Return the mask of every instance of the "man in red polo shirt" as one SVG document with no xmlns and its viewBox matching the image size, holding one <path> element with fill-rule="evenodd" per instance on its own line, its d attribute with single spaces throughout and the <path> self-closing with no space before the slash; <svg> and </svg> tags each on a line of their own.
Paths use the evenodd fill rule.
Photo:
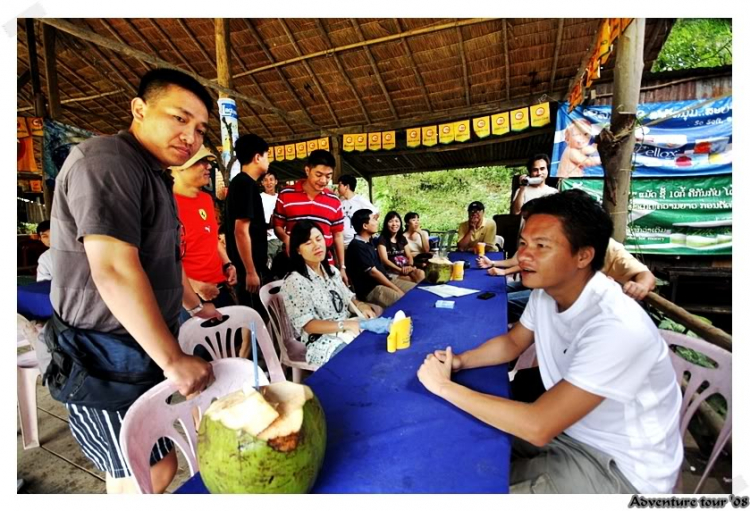
<svg viewBox="0 0 750 511">
<path fill-rule="evenodd" d="M 178 216 L 184 228 L 182 241 L 184 249 L 183 264 L 186 274 L 193 289 L 203 302 L 210 302 L 219 307 L 237 304 L 232 288 L 237 279 L 236 270 L 229 258 L 223 245 L 219 242 L 217 221 L 215 216 L 213 200 L 209 194 L 200 189 L 210 182 L 211 161 L 216 158 L 204 145 L 190 160 L 180 167 L 171 167 L 171 174 L 174 180 L 173 190 L 178 210 Z"/>
<path fill-rule="evenodd" d="M 318 224 L 324 236 L 328 253 L 329 263 L 334 264 L 333 253 L 343 280 L 348 285 L 344 262 L 344 244 L 343 239 L 344 217 L 340 200 L 326 187 L 331 180 L 336 161 L 332 154 L 325 150 L 315 150 L 310 153 L 305 168 L 307 179 L 298 180 L 293 186 L 285 188 L 279 192 L 273 219 L 274 228 L 278 238 L 284 243 L 288 256 L 289 236 L 295 224 L 302 219 L 312 220 Z"/>
</svg>

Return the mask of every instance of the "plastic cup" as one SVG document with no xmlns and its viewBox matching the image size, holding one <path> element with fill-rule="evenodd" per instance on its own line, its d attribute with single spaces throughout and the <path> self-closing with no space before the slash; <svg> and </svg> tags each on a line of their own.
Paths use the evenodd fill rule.
<svg viewBox="0 0 750 511">
<path fill-rule="evenodd" d="M 452 271 L 451 280 L 458 281 L 462 281 L 464 277 L 464 262 L 454 262 L 452 266 Z"/>
<path fill-rule="evenodd" d="M 484 256 L 485 254 L 485 248 L 486 244 L 483 242 L 478 242 L 476 245 L 476 255 L 480 256 Z"/>
</svg>

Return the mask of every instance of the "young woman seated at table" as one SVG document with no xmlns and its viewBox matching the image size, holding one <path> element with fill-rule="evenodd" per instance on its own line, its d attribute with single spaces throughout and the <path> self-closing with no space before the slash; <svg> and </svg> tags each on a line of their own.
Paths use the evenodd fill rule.
<svg viewBox="0 0 750 511">
<path fill-rule="evenodd" d="M 403 225 L 400 215 L 394 211 L 389 211 L 385 217 L 382 231 L 378 241 L 378 254 L 389 276 L 397 276 L 403 279 L 410 280 L 415 283 L 419 283 L 424 279 L 425 275 L 424 271 L 417 269 L 414 265 L 413 257 L 406 238 L 404 235 Z"/>
<path fill-rule="evenodd" d="M 326 255 L 325 240 L 321 231 L 312 221 L 304 220 L 295 224 L 290 237 L 290 266 L 292 270 L 285 278 L 281 288 L 282 296 L 288 317 L 295 332 L 306 346 L 306 362 L 312 365 L 321 366 L 338 353 L 360 333 L 359 319 L 350 319 L 350 311 L 356 315 L 358 309 L 365 318 L 374 318 L 383 312 L 381 308 L 356 300 L 354 294 L 344 284 L 338 269 L 329 265 Z"/>
<path fill-rule="evenodd" d="M 422 253 L 429 253 L 430 249 L 428 236 L 426 231 L 422 230 L 420 224 L 420 218 L 418 213 L 414 212 L 410 212 L 405 215 L 404 219 L 406 226 L 406 230 L 404 234 L 407 241 L 407 244 L 413 256 Z"/>
</svg>

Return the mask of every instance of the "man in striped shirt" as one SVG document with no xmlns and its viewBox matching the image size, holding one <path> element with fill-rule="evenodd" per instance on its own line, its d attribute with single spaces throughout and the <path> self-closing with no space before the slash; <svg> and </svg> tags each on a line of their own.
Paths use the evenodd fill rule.
<svg viewBox="0 0 750 511">
<path fill-rule="evenodd" d="M 302 219 L 312 220 L 320 227 L 325 239 L 330 264 L 336 262 L 343 280 L 348 286 L 348 279 L 344 262 L 344 244 L 343 239 L 344 217 L 340 200 L 326 187 L 331 180 L 336 162 L 332 154 L 325 150 L 315 150 L 310 153 L 305 168 L 307 178 L 297 181 L 293 186 L 285 188 L 279 192 L 273 219 L 274 229 L 278 237 L 284 243 L 288 255 L 289 236 L 295 224 Z"/>
</svg>

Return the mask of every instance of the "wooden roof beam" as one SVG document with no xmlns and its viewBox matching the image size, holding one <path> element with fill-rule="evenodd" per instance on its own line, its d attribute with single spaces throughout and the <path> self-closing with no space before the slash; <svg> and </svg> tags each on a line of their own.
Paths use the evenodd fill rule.
<svg viewBox="0 0 750 511">
<path fill-rule="evenodd" d="M 375 73 L 375 77 L 381 88 L 390 109 L 395 119 L 399 118 L 394 105 L 383 80 L 369 46 L 364 46 L 365 53 Z M 360 40 L 361 41 L 365 41 L 365 37 L 357 20 L 351 17 L 350 21 L 356 32 Z"/>
<path fill-rule="evenodd" d="M 288 91 L 297 102 L 304 116 L 308 119 L 310 123 L 314 124 L 304 105 L 286 77 L 283 73 L 281 69 L 277 69 L 278 74 Z M 242 18 L 244 22 L 268 60 L 273 64 L 275 60 L 263 41 L 259 33 L 248 19 Z M 232 77 L 235 79 L 242 76 L 245 76 L 241 73 Z M 246 73 L 251 74 L 252 70 Z"/>
<path fill-rule="evenodd" d="M 109 31 L 116 40 L 122 44 L 127 45 L 127 43 L 114 28 L 112 25 L 103 18 L 98 19 L 102 25 Z M 151 68 L 144 62 L 138 59 L 138 61 L 144 69 L 145 72 L 149 71 Z M 121 58 L 122 63 L 123 62 Z"/>
<path fill-rule="evenodd" d="M 362 100 L 348 76 L 342 64 L 338 55 L 334 52 L 333 58 L 342 77 L 351 90 L 359 105 L 365 118 L 367 124 L 371 123 L 370 117 Z M 332 47 L 332 44 L 319 18 L 315 18 L 314 21 L 315 21 L 321 36 L 328 47 Z"/>
<path fill-rule="evenodd" d="M 333 119 L 336 126 L 340 128 L 340 123 L 334 111 L 331 106 L 330 101 L 325 92 L 317 77 L 310 66 L 309 62 L 306 60 L 301 62 L 313 81 L 313 82 L 320 92 L 322 97 L 329 112 Z M 302 57 L 302 52 L 287 24 L 283 18 L 278 18 L 278 21 L 281 25 L 285 33 L 298 55 Z"/>
<path fill-rule="evenodd" d="M 246 72 L 237 74 L 233 78 L 238 78 L 250 74 L 258 73 L 266 70 L 284 66 L 308 59 L 324 56 L 328 56 L 335 53 L 382 43 L 414 36 L 437 32 L 438 31 L 492 21 L 498 18 L 473 18 L 469 19 L 455 21 L 444 24 L 415 29 L 400 33 L 369 40 L 365 40 L 355 43 L 345 45 L 322 51 L 316 52 L 299 57 L 282 61 L 276 62 L 272 60 L 272 64 L 252 69 Z"/>
<path fill-rule="evenodd" d="M 172 39 L 166 32 L 163 28 L 159 26 L 157 22 L 152 18 L 148 18 L 151 25 L 162 37 L 169 46 L 173 52 L 186 67 L 195 74 L 199 74 L 196 68 L 186 59 L 182 53 L 176 46 L 173 42 Z M 153 46 L 149 44 L 149 48 Z"/>
<path fill-rule="evenodd" d="M 552 92 L 554 90 L 559 54 L 560 52 L 563 33 L 564 22 L 565 20 L 564 18 L 560 18 L 558 24 L 558 28 L 555 46 L 552 69 L 550 79 L 549 92 Z"/>
<path fill-rule="evenodd" d="M 506 96 L 506 101 L 510 101 L 510 67 L 508 45 L 507 22 L 504 17 L 502 21 L 503 39 L 504 50 L 505 66 L 505 74 Z"/>
<path fill-rule="evenodd" d="M 176 20 L 179 25 L 206 60 L 216 68 L 216 64 L 208 52 L 204 49 L 202 45 L 190 28 L 183 20 L 178 18 Z M 256 118 L 265 132 L 270 136 L 271 132 L 261 118 L 252 105 L 248 104 L 243 101 L 248 107 L 252 113 Z M 233 57 L 239 63 L 241 67 L 245 68 L 244 64 L 239 58 L 233 46 L 230 45 L 230 50 Z M 238 116 L 238 122 L 246 132 L 251 133 L 251 131 L 242 120 L 242 118 Z M 266 96 L 260 91 L 265 101 L 270 102 Z M 282 117 L 282 122 L 285 122 Z"/>
<path fill-rule="evenodd" d="M 123 53 L 132 57 L 141 59 L 152 65 L 184 71 L 173 64 L 130 47 L 105 38 L 91 31 L 82 28 L 65 20 L 54 18 L 41 18 L 40 22 L 52 25 L 61 30 L 79 38 L 88 41 L 93 45 L 103 46 L 113 51 Z M 258 105 L 279 115 L 289 118 L 297 117 L 297 115 L 289 113 L 234 90 L 223 87 L 212 81 L 190 72 L 187 73 L 205 87 L 238 97 L 252 104 Z M 299 119 L 300 121 L 320 130 L 325 135 L 331 133 L 311 121 Z M 97 47 L 91 46 L 97 51 Z"/>
<path fill-rule="evenodd" d="M 31 78 L 31 74 L 29 69 L 27 69 L 21 73 L 22 74 L 17 77 L 17 90 L 19 90 L 23 88 L 29 82 Z"/>
<path fill-rule="evenodd" d="M 464 83 L 465 91 L 466 105 L 467 107 L 471 106 L 470 91 L 468 76 L 468 68 L 464 49 L 462 31 L 461 33 L 461 28 L 456 28 L 457 33 L 459 41 L 459 52 L 461 57 Z"/>
<path fill-rule="evenodd" d="M 426 103 L 429 112 L 433 112 L 433 108 L 427 92 L 426 87 L 420 72 L 418 71 L 417 66 L 410 48 L 408 38 L 404 35 L 402 42 L 411 66 L 414 72 L 415 77 L 419 85 Z M 403 34 L 403 30 L 399 18 L 394 18 L 398 32 Z"/>
</svg>

